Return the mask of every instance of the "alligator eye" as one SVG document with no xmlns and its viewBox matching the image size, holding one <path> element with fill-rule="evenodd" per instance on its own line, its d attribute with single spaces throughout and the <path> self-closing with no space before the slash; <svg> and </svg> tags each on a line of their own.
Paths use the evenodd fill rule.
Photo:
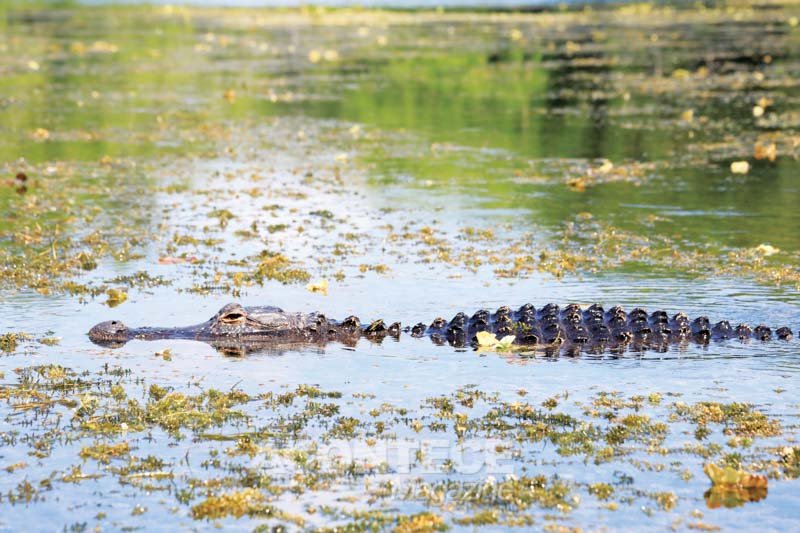
<svg viewBox="0 0 800 533">
<path fill-rule="evenodd" d="M 227 323 L 231 323 L 240 321 L 244 319 L 245 315 L 240 312 L 230 312 L 220 317 L 220 320 Z"/>
</svg>

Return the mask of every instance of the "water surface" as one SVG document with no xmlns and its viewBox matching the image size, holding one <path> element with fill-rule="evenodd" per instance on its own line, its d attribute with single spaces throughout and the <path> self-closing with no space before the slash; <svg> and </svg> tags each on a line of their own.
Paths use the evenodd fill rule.
<svg viewBox="0 0 800 533">
<path fill-rule="evenodd" d="M 796 443 L 798 342 L 725 342 L 652 351 L 566 357 L 460 350 L 424 339 L 303 346 L 233 357 L 193 341 L 133 341 L 116 350 L 92 345 L 84 334 L 94 323 L 114 317 L 130 325 L 184 325 L 204 321 L 229 301 L 411 324 L 487 307 L 598 302 L 800 329 L 798 239 L 798 11 L 795 7 L 676 10 L 637 6 L 617 10 L 506 14 L 229 10 L 151 7 L 0 11 L 0 119 L 2 298 L 0 333 L 29 333 L 0 357 L 2 413 L 0 528 L 19 529 L 34 521 L 44 529 L 202 527 L 398 527 L 549 526 L 653 529 L 697 527 L 791 529 L 798 516 L 790 451 Z M 770 476 L 766 498 L 729 491 L 721 507 L 702 468 L 711 461 Z M 407 442 L 415 459 L 365 459 L 353 451 Z M 519 491 L 525 498 L 469 499 L 451 483 Z M 247 395 L 191 408 L 178 401 L 213 390 Z M 473 469 L 455 462 L 461 449 L 478 442 L 486 446 Z M 548 490 L 509 487 L 536 474 L 546 476 Z M 97 443 L 130 446 L 104 461 L 95 457 Z M 351 463 L 323 461 L 335 443 L 347 449 Z M 738 414 L 708 421 L 700 415 L 718 404 Z M 308 281 L 328 280 L 328 295 L 307 291 Z M 218 503 L 225 494 L 244 498 L 244 507 Z M 733 173 L 730 163 L 748 161 L 748 173 Z M 505 409 L 504 426 L 486 414 Z M 451 501 L 436 491 L 449 481 Z"/>
</svg>

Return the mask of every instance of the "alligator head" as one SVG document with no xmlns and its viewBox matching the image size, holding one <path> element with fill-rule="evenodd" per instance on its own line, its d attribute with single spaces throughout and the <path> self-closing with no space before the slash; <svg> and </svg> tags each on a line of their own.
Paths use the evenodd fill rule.
<svg viewBox="0 0 800 533">
<path fill-rule="evenodd" d="M 90 340 L 98 344 L 113 346 L 123 344 L 132 338 L 128 327 L 120 321 L 115 320 L 111 321 L 106 321 L 99 323 L 90 329 L 88 333 Z"/>
<path fill-rule="evenodd" d="M 286 313 L 281 308 L 267 306 L 246 308 L 237 303 L 230 303 L 221 308 L 214 316 L 204 323 L 190 326 L 173 328 L 160 328 L 156 327 L 132 328 L 117 320 L 101 322 L 93 327 L 88 334 L 91 341 L 104 346 L 119 346 L 133 339 L 153 340 L 158 339 L 185 339 L 208 340 L 233 339 L 255 341 L 262 339 L 273 339 L 277 337 L 296 338 L 304 335 L 310 323 L 319 316 L 300 313 Z"/>
</svg>

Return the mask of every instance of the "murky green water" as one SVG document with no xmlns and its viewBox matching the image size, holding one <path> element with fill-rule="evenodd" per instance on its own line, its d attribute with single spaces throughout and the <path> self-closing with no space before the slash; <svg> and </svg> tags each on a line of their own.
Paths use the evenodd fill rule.
<svg viewBox="0 0 800 533">
<path fill-rule="evenodd" d="M 692 344 L 666 351 L 553 357 L 461 350 L 406 336 L 379 344 L 300 346 L 230 358 L 199 342 L 136 340 L 117 350 L 94 346 L 84 334 L 95 322 L 114 317 L 132 325 L 185 325 L 205 320 L 227 301 L 415 323 L 486 307 L 601 302 L 800 329 L 799 181 L 800 11 L 795 6 L 677 10 L 635 6 L 616 10 L 528 14 L 410 13 L 124 8 L 34 11 L 0 8 L 0 256 L 0 334 L 4 334 L 0 362 L 0 529 L 225 527 L 465 529 L 492 527 L 647 529 L 758 526 L 787 531 L 796 524 L 797 430 L 798 341 Z M 703 466 L 714 462 L 769 476 L 767 497 L 739 489 L 712 493 Z M 306 283 L 325 279 L 328 295 L 308 291 Z M 104 457 L 96 443 L 121 446 Z M 119 290 L 128 298 L 112 307 Z"/>
</svg>

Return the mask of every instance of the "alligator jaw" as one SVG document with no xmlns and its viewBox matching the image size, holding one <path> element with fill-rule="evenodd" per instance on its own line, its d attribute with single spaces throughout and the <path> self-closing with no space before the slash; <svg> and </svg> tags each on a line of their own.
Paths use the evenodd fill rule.
<svg viewBox="0 0 800 533">
<path fill-rule="evenodd" d="M 193 334 L 194 328 L 168 328 L 146 327 L 136 328 L 130 330 L 129 341 L 134 339 L 141 340 L 180 339 L 197 339 L 196 335 Z"/>
</svg>

